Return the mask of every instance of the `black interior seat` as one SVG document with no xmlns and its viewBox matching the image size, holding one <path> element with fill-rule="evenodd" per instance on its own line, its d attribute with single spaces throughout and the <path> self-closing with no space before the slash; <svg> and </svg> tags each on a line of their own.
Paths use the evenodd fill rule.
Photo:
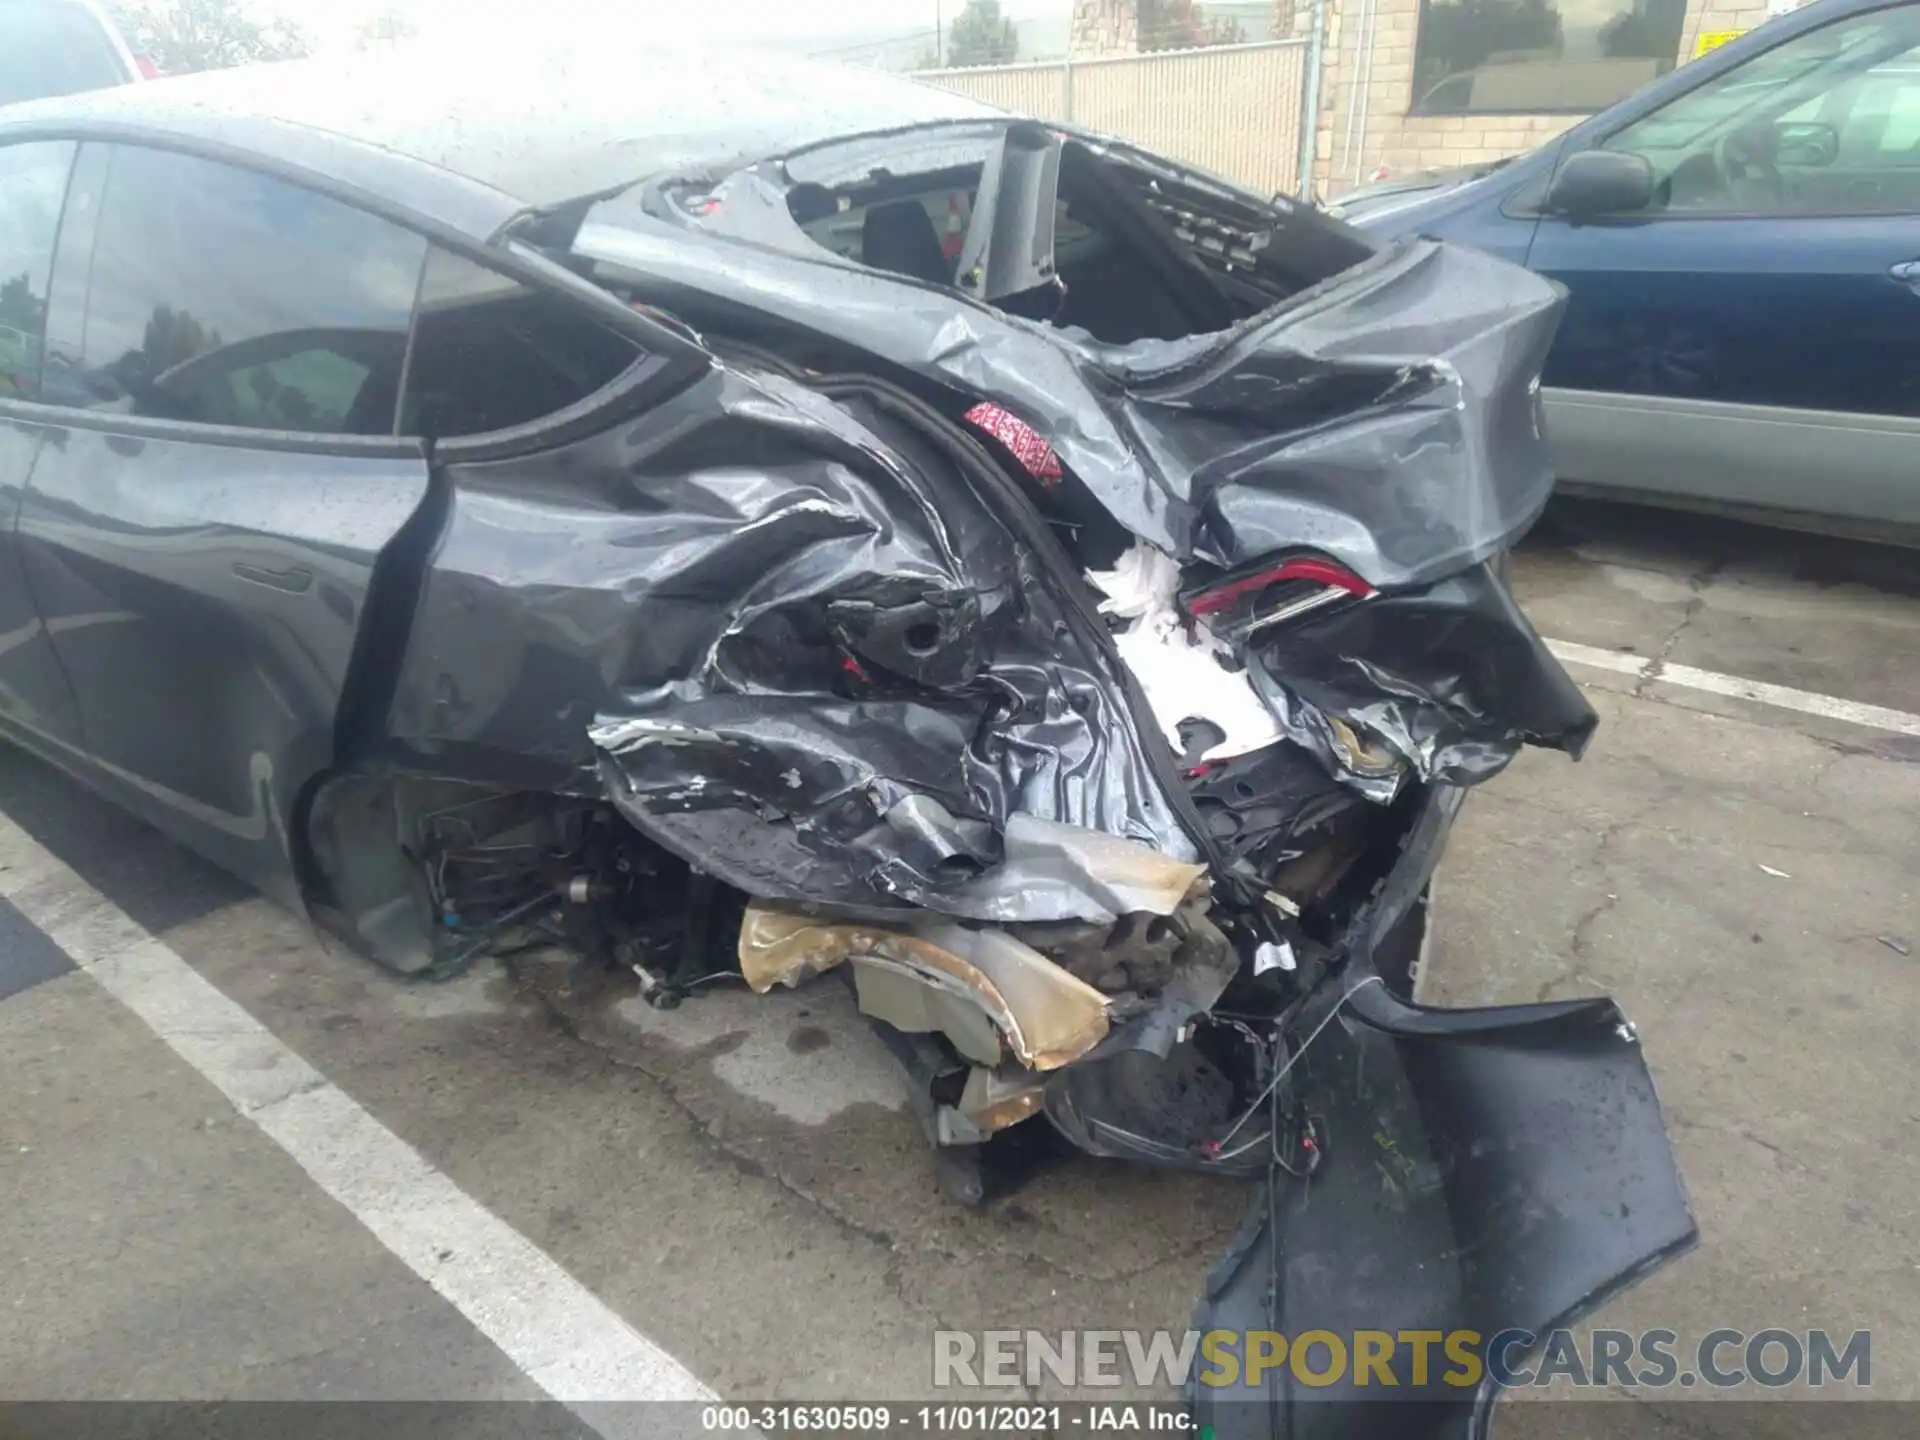
<svg viewBox="0 0 1920 1440">
<path fill-rule="evenodd" d="M 861 259 L 865 265 L 937 284 L 952 284 L 952 264 L 942 252 L 940 240 L 931 217 L 918 201 L 910 200 L 874 205 L 867 210 L 862 223 Z"/>
</svg>

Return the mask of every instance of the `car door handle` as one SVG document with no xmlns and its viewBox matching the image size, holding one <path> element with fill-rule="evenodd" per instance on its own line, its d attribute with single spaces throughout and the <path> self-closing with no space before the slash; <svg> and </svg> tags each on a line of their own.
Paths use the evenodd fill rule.
<svg viewBox="0 0 1920 1440">
<path fill-rule="evenodd" d="M 311 586 L 314 578 L 311 571 L 299 566 L 277 569 L 255 565 L 248 562 L 236 561 L 232 566 L 234 574 L 244 580 L 295 594 L 305 593 Z"/>
<path fill-rule="evenodd" d="M 1889 267 L 1889 275 L 1896 280 L 1908 284 L 1920 283 L 1920 259 L 1895 263 Z"/>
</svg>

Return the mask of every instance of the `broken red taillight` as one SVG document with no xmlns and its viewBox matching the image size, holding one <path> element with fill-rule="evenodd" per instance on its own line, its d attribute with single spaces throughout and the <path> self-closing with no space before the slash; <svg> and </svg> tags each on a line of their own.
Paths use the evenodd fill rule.
<svg viewBox="0 0 1920 1440">
<path fill-rule="evenodd" d="M 1254 570 L 1211 582 L 1182 596 L 1185 609 L 1192 618 L 1206 618 L 1210 628 L 1229 638 L 1244 639 L 1260 631 L 1341 602 L 1366 599 L 1376 593 L 1374 587 L 1347 568 L 1323 556 L 1297 556 Z"/>
<path fill-rule="evenodd" d="M 1063 471 L 1059 458 L 1045 438 L 1031 426 L 1005 409 L 988 401 L 970 408 L 963 417 L 968 423 L 996 440 L 1007 449 L 1028 473 L 1045 487 L 1051 488 L 1063 479 Z"/>
<path fill-rule="evenodd" d="M 1316 557 L 1298 557 L 1258 572 L 1229 580 L 1194 594 L 1187 602 L 1188 613 L 1198 616 L 1211 614 L 1230 607 L 1239 600 L 1285 582 L 1300 581 L 1362 597 L 1374 594 L 1373 587 L 1358 576 L 1332 561 Z"/>
<path fill-rule="evenodd" d="M 163 78 L 163 73 L 154 61 L 148 56 L 144 54 L 138 54 L 133 57 L 139 74 L 144 79 L 151 80 Z"/>
</svg>

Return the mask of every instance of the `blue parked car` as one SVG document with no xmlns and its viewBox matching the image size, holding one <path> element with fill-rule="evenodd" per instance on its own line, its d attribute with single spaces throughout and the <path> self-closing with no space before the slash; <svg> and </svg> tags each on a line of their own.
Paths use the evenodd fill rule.
<svg viewBox="0 0 1920 1440">
<path fill-rule="evenodd" d="M 1371 186 L 1329 208 L 1363 229 L 1390 235 L 1426 235 L 1476 246 L 1557 279 L 1572 296 L 1542 382 L 1561 486 L 1689 507 L 1762 511 L 1767 518 L 1908 541 L 1920 540 L 1920 3 L 1820 0 L 1711 52 L 1530 154 L 1494 165 Z"/>
</svg>

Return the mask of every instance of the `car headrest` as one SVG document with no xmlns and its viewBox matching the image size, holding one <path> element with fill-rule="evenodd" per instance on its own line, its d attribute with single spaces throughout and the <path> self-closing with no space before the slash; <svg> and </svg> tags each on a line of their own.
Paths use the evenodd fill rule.
<svg viewBox="0 0 1920 1440">
<path fill-rule="evenodd" d="M 867 210 L 862 223 L 862 262 L 868 266 L 938 284 L 952 283 L 952 264 L 942 252 L 940 241 L 931 217 L 918 201 L 899 201 L 872 206 Z"/>
</svg>

